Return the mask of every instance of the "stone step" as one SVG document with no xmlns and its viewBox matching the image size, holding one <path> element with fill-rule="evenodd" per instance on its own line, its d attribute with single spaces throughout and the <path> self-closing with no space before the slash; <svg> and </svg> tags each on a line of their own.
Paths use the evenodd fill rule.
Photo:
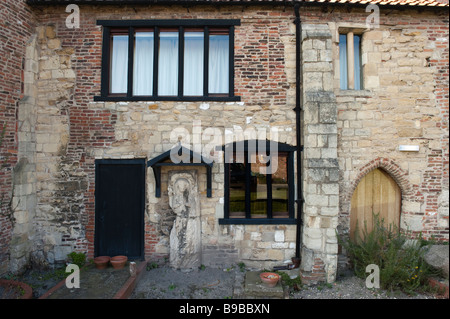
<svg viewBox="0 0 450 319">
<path fill-rule="evenodd" d="M 248 271 L 245 276 L 243 291 L 243 293 L 239 298 L 246 299 L 289 299 L 289 295 L 288 290 L 285 291 L 282 286 L 280 280 L 275 287 L 270 287 L 263 283 L 258 275 L 262 272 L 260 271 Z"/>
</svg>

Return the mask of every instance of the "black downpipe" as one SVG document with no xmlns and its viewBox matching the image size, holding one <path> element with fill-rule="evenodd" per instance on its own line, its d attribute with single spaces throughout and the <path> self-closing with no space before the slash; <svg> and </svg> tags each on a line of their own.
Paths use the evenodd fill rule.
<svg viewBox="0 0 450 319">
<path fill-rule="evenodd" d="M 294 110 L 296 113 L 297 155 L 297 213 L 296 246 L 296 258 L 301 259 L 300 255 L 302 240 L 301 234 L 303 222 L 302 218 L 303 216 L 303 205 L 304 201 L 302 187 L 302 158 L 303 146 L 301 143 L 301 134 L 302 136 L 301 128 L 302 94 L 303 83 L 302 74 L 302 28 L 299 10 L 299 4 L 296 4 L 294 8 L 295 14 L 296 34 L 296 105 Z"/>
</svg>

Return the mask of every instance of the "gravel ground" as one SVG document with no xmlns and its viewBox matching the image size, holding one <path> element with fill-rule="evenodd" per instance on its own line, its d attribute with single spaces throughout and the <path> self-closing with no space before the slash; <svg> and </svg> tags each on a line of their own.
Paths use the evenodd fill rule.
<svg viewBox="0 0 450 319">
<path fill-rule="evenodd" d="M 206 267 L 204 270 L 193 270 L 189 272 L 184 272 L 166 267 L 162 267 L 145 271 L 129 299 L 223 299 L 232 298 L 235 283 L 236 269 L 231 269 L 226 270 Z"/>
<path fill-rule="evenodd" d="M 304 287 L 298 292 L 291 293 L 291 299 L 437 299 L 433 294 L 422 294 L 408 295 L 399 291 L 392 292 L 380 289 L 368 289 L 365 285 L 365 280 L 359 278 L 355 276 L 339 277 L 334 284 L 325 284 L 312 287 Z"/>
<path fill-rule="evenodd" d="M 238 288 L 242 289 L 242 285 L 245 274 L 239 268 L 229 269 L 225 269 L 206 268 L 203 270 L 196 270 L 189 272 L 178 271 L 165 267 L 145 271 L 142 278 L 137 285 L 130 299 L 225 299 L 232 298 Z M 399 292 L 390 292 L 379 289 L 369 289 L 365 287 L 365 281 L 349 273 L 344 276 L 339 277 L 335 283 L 331 284 L 325 284 L 309 287 L 304 285 L 300 291 L 291 291 L 290 295 L 290 299 L 437 299 L 433 294 L 421 294 L 409 295 Z"/>
<path fill-rule="evenodd" d="M 185 272 L 174 270 L 168 267 L 161 267 L 153 269 L 145 270 L 141 278 L 129 299 L 229 299 L 243 291 L 245 272 L 237 267 L 230 269 L 220 269 L 208 267 L 202 270 L 194 270 L 190 272 Z M 365 287 L 365 281 L 348 273 L 337 278 L 335 283 L 308 287 L 304 286 L 298 291 L 291 290 L 290 299 L 437 299 L 434 294 L 423 294 L 409 295 L 399 292 L 390 292 L 379 289 L 369 289 Z M 47 271 L 28 271 L 25 275 L 18 279 L 31 285 L 33 289 L 33 297 L 37 298 L 58 283 L 61 279 L 54 276 L 50 276 L 51 272 Z M 100 280 L 97 289 L 106 285 L 105 280 Z"/>
</svg>

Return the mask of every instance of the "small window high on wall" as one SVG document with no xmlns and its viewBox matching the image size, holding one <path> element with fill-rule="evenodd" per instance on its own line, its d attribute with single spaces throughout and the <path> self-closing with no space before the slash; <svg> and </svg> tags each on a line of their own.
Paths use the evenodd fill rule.
<svg viewBox="0 0 450 319">
<path fill-rule="evenodd" d="M 343 90 L 363 90 L 361 55 L 361 44 L 362 36 L 350 31 L 348 32 L 339 34 L 339 54 L 340 76 L 340 89 Z"/>
<path fill-rule="evenodd" d="M 100 96 L 94 99 L 101 101 L 138 101 L 142 100 L 161 101 L 239 101 L 239 97 L 234 96 L 234 27 L 240 24 L 239 20 L 142 20 L 114 21 L 102 20 L 97 23 L 103 27 L 102 87 Z"/>
</svg>

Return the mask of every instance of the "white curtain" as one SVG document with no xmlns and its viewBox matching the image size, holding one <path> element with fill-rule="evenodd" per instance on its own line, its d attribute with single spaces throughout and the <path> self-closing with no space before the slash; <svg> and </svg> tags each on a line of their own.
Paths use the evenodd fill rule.
<svg viewBox="0 0 450 319">
<path fill-rule="evenodd" d="M 112 55 L 110 81 L 110 93 L 127 93 L 128 59 L 128 35 L 114 35 L 112 42 Z"/>
<path fill-rule="evenodd" d="M 229 94 L 229 35 L 211 35 L 209 41 L 210 45 L 209 50 L 209 88 L 208 90 L 210 94 Z"/>
<path fill-rule="evenodd" d="M 184 79 L 183 84 L 184 88 L 183 90 L 184 96 L 203 96 L 203 88 L 204 42 L 204 36 L 203 32 L 186 32 L 184 46 L 185 44 L 184 59 Z"/>
<path fill-rule="evenodd" d="M 178 32 L 161 32 L 160 35 L 159 60 L 158 68 L 158 96 L 174 96 L 178 95 Z"/>
<path fill-rule="evenodd" d="M 339 37 L 339 56 L 340 78 L 340 89 L 345 90 L 349 89 L 348 88 L 347 69 L 347 35 L 345 34 L 340 34 Z"/>
<path fill-rule="evenodd" d="M 153 32 L 137 32 L 135 39 L 134 67 L 133 82 L 133 95 L 153 95 L 153 67 L 154 45 L 154 37 Z"/>
</svg>

